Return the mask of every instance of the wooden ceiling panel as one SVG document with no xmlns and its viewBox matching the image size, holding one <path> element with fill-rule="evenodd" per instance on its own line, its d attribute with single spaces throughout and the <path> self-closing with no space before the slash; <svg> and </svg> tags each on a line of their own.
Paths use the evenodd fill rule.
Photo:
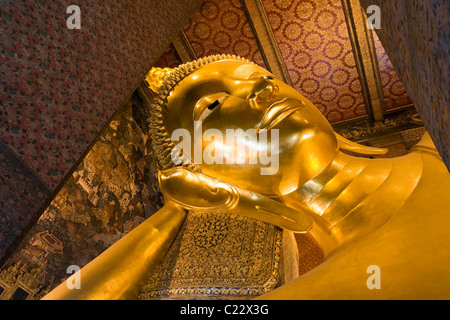
<svg viewBox="0 0 450 320">
<path fill-rule="evenodd" d="M 291 85 L 313 102 L 332 124 L 368 117 L 372 123 L 376 120 L 383 120 L 385 111 L 412 105 L 406 92 L 375 33 L 367 29 L 364 22 L 367 17 L 359 12 L 359 3 L 355 0 L 346 1 L 332 0 L 205 0 L 197 11 L 189 20 L 176 40 L 160 59 L 157 66 L 175 66 L 180 63 L 204 56 L 225 53 L 240 55 L 270 70 L 287 83 Z M 369 44 L 373 48 L 368 50 Z"/>
<path fill-rule="evenodd" d="M 362 93 L 361 85 L 357 70 L 343 10 L 340 0 L 297 0 L 293 1 L 277 0 L 262 0 L 280 50 L 288 70 L 294 87 L 318 107 L 331 123 L 339 122 L 367 115 L 366 107 Z"/>
<path fill-rule="evenodd" d="M 393 66 L 376 33 L 373 32 L 374 39 L 377 58 L 380 71 L 382 85 L 385 102 L 385 108 L 387 111 L 411 105 L 412 103 L 407 93 L 405 88 L 399 78 Z"/>
<path fill-rule="evenodd" d="M 235 54 L 246 58 L 261 66 L 265 66 L 263 59 L 249 23 L 246 18 L 241 2 L 238 0 L 206 0 L 202 4 L 197 12 L 192 16 L 183 30 L 191 46 L 197 57 L 200 57 L 217 54 Z"/>
</svg>

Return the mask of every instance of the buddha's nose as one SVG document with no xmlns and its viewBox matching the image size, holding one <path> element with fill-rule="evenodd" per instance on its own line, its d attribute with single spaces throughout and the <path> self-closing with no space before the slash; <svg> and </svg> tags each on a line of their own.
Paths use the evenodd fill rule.
<svg viewBox="0 0 450 320">
<path fill-rule="evenodd" d="M 266 76 L 255 80 L 252 92 L 248 95 L 247 100 L 252 108 L 259 108 L 258 103 L 269 102 L 274 101 L 276 96 L 278 95 L 279 89 L 277 85 L 273 82 L 271 77 Z"/>
</svg>

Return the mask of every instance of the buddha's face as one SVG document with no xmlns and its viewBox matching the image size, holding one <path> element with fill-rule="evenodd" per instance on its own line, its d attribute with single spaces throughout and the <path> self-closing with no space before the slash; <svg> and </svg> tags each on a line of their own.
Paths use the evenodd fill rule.
<svg viewBox="0 0 450 320">
<path fill-rule="evenodd" d="M 336 138 L 330 125 L 317 108 L 302 95 L 264 69 L 256 65 L 234 60 L 224 60 L 208 64 L 192 73 L 181 81 L 173 90 L 169 97 L 163 117 L 165 125 L 170 134 L 179 129 L 189 130 L 191 141 L 191 159 L 198 164 L 203 173 L 223 180 L 243 188 L 265 195 L 277 195 L 286 194 L 293 191 L 320 172 L 335 158 L 338 151 Z M 248 134 L 247 140 L 230 144 L 225 141 L 230 133 L 239 129 Z M 265 163 L 259 155 L 266 155 Z M 216 161 L 219 154 L 223 162 Z M 263 166 L 267 170 L 262 173 Z M 202 136 L 205 132 L 209 137 Z"/>
</svg>

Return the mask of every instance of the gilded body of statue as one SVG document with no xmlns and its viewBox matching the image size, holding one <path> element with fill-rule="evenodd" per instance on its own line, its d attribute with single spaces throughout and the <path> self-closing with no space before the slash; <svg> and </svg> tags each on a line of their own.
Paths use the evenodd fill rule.
<svg viewBox="0 0 450 320">
<path fill-rule="evenodd" d="M 134 299 L 151 273 L 167 251 L 176 235 L 188 210 L 225 212 L 255 218 L 294 232 L 308 233 L 318 241 L 325 252 L 326 260 L 310 272 L 262 296 L 266 299 L 411 299 L 450 298 L 450 197 L 450 176 L 428 135 L 405 156 L 392 159 L 367 157 L 382 154 L 384 150 L 357 145 L 336 135 L 322 114 L 302 95 L 264 69 L 239 57 L 222 55 L 204 58 L 181 66 L 173 70 L 153 70 L 149 79 L 152 89 L 158 92 L 153 105 L 149 107 L 150 131 L 160 167 L 159 183 L 165 198 L 164 207 L 81 270 L 82 286 L 81 290 L 69 290 L 64 283 L 47 295 L 46 299 Z M 366 283 L 369 266 L 376 266 L 381 271 L 381 288 L 371 290 Z M 227 130 L 244 132 L 247 140 L 237 145 L 218 138 L 227 136 Z M 354 156 L 341 151 L 351 151 Z"/>
</svg>

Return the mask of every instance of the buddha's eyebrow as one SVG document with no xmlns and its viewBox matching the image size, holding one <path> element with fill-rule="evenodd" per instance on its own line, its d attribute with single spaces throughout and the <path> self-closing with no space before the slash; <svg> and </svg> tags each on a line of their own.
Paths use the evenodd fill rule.
<svg viewBox="0 0 450 320">
<path fill-rule="evenodd" d="M 256 75 L 262 75 L 266 74 L 265 72 L 257 71 L 252 73 L 246 78 L 249 79 L 250 79 Z"/>
<path fill-rule="evenodd" d="M 267 72 L 260 71 L 256 71 L 252 73 L 246 78 L 249 79 L 256 78 L 255 75 L 259 75 L 259 77 L 266 76 L 270 76 L 274 77 L 273 76 L 271 73 Z"/>
</svg>

